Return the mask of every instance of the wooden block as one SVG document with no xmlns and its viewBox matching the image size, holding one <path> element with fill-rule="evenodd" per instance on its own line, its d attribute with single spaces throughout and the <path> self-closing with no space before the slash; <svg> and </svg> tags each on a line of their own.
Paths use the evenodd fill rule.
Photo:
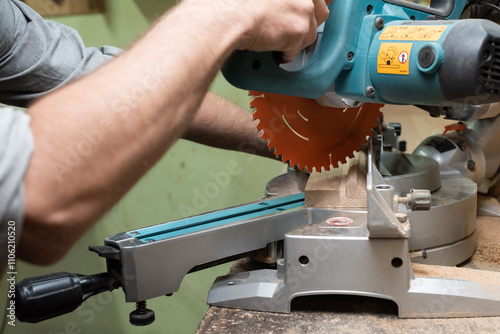
<svg viewBox="0 0 500 334">
<path fill-rule="evenodd" d="M 22 0 L 28 5 L 40 14 L 40 15 L 49 17 L 54 16 L 81 14 L 101 13 L 105 12 L 105 0 Z"/>
<path fill-rule="evenodd" d="M 309 207 L 343 209 L 353 209 L 366 210 L 367 205 L 366 184 L 366 175 L 358 166 L 358 158 L 356 157 L 339 167 L 329 171 L 311 173 L 305 189 L 305 205 Z"/>
</svg>

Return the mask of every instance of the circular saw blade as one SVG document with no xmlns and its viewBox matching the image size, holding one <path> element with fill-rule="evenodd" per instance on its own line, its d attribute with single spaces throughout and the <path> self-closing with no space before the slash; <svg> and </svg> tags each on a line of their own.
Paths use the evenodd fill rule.
<svg viewBox="0 0 500 334">
<path fill-rule="evenodd" d="M 268 141 L 268 148 L 275 149 L 274 153 L 277 157 L 281 156 L 281 160 L 301 170 L 318 171 L 337 167 L 339 163 L 345 163 L 347 158 L 352 158 L 355 151 L 359 151 L 361 145 L 366 143 L 366 138 L 371 135 L 371 129 L 377 126 L 377 120 L 381 115 L 380 108 L 384 105 L 378 104 L 364 104 L 360 107 L 354 108 L 338 108 L 322 106 L 312 99 L 269 93 L 250 91 L 254 98 L 251 103 L 251 107 L 255 108 L 254 118 L 259 120 L 258 129 L 262 131 L 262 138 Z"/>
</svg>

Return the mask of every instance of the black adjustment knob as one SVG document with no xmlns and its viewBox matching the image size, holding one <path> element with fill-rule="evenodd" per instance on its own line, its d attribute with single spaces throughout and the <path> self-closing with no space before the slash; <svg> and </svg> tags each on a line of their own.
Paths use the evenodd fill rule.
<svg viewBox="0 0 500 334">
<path fill-rule="evenodd" d="M 399 141 L 398 144 L 398 151 L 402 152 L 406 152 L 407 146 L 407 142 L 405 141 Z"/>
<path fill-rule="evenodd" d="M 154 311 L 150 310 L 151 309 L 146 308 L 146 301 L 142 301 L 137 303 L 136 304 L 136 310 L 132 311 L 130 314 L 129 320 L 132 325 L 137 326 L 144 326 L 149 325 L 155 321 L 155 316 Z"/>
</svg>

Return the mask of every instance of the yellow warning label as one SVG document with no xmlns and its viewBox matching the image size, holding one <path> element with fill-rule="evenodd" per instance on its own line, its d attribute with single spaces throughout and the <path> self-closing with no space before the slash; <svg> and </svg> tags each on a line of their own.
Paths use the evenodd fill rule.
<svg viewBox="0 0 500 334">
<path fill-rule="evenodd" d="M 381 43 L 377 64 L 378 73 L 383 74 L 388 74 L 409 75 L 409 60 L 413 43 Z"/>
<path fill-rule="evenodd" d="M 420 26 L 408 25 L 403 26 L 389 26 L 384 29 L 379 38 L 379 40 L 392 40 L 415 41 L 438 41 L 448 26 L 444 25 L 440 26 L 426 25 Z"/>
</svg>

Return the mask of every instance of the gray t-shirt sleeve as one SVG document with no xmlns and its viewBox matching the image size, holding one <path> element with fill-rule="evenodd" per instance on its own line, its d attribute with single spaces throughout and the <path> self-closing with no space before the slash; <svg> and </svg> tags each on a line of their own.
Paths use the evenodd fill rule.
<svg viewBox="0 0 500 334">
<path fill-rule="evenodd" d="M 120 53 L 120 49 L 114 47 L 106 46 L 99 48 L 86 48 L 79 34 L 73 29 L 53 21 L 45 20 L 29 7 L 20 1 L 16 0 L 0 0 L 0 103 L 25 107 L 34 99 L 73 79 L 98 67 Z"/>
<path fill-rule="evenodd" d="M 9 225 L 11 233 L 14 225 L 16 238 L 19 238 L 24 215 L 24 176 L 28 166 L 34 145 L 33 137 L 30 127 L 30 117 L 24 112 L 8 107 L 0 107 L 0 247 L 0 275 L 7 264 L 8 254 L 8 236 L 7 236 Z"/>
</svg>

